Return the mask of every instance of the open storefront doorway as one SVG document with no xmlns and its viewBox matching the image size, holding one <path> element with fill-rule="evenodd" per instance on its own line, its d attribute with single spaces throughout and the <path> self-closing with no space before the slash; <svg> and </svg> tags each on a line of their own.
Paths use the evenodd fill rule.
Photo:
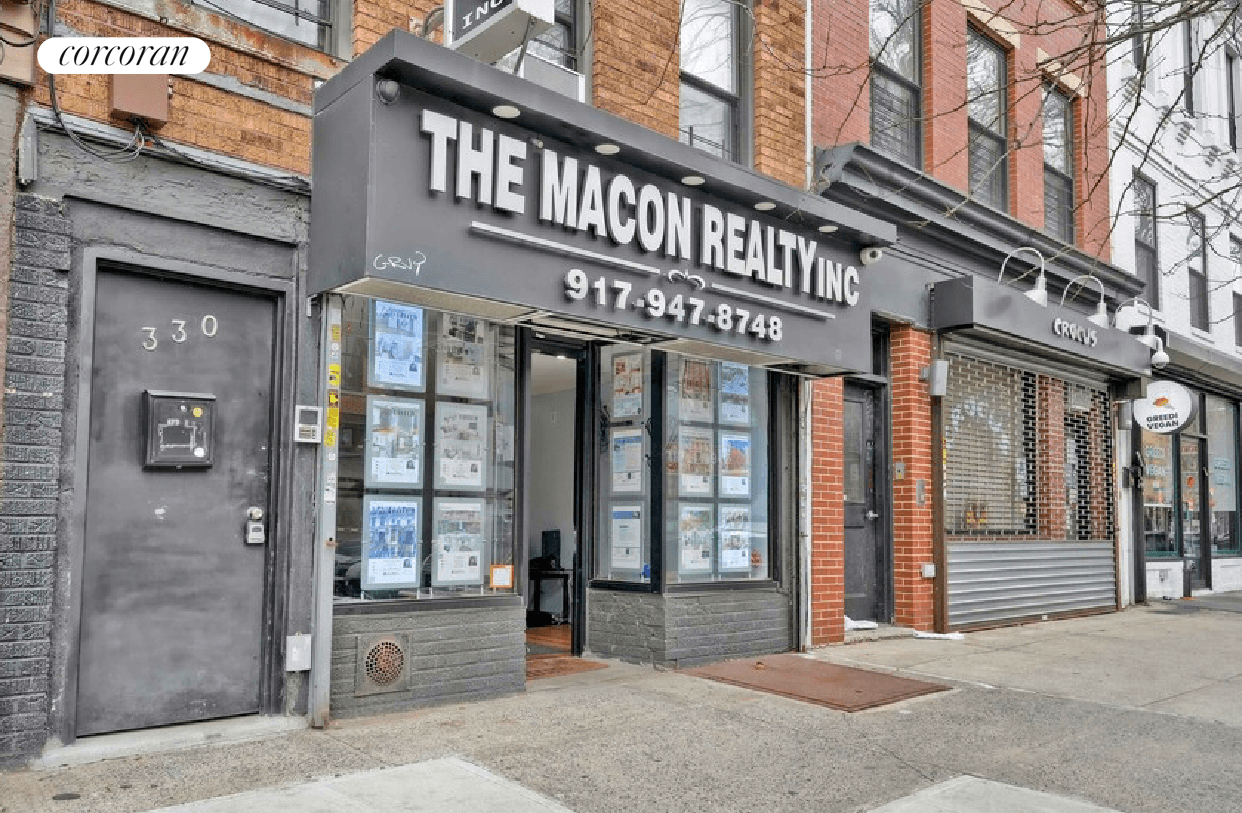
<svg viewBox="0 0 1242 813">
<path fill-rule="evenodd" d="M 528 534 L 527 651 L 528 662 L 547 656 L 582 654 L 584 641 L 581 500 L 585 497 L 581 461 L 583 427 L 587 419 L 586 375 L 587 353 L 585 344 L 553 343 L 535 338 L 531 347 L 529 389 L 527 523 Z"/>
</svg>

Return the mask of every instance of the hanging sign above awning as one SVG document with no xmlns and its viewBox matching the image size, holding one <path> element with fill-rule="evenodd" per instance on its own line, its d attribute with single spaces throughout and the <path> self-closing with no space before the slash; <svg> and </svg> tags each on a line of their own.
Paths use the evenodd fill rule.
<svg viewBox="0 0 1242 813">
<path fill-rule="evenodd" d="M 1147 398 L 1137 399 L 1133 402 L 1133 414 L 1136 425 L 1145 430 L 1160 434 L 1172 434 L 1188 426 L 1195 417 L 1198 399 L 1197 395 L 1179 383 L 1166 380 L 1158 380 L 1147 384 Z"/>
</svg>

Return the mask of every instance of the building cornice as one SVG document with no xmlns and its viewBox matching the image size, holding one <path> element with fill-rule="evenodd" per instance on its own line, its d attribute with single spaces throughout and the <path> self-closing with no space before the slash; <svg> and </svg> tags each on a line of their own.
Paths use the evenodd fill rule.
<svg viewBox="0 0 1242 813">
<path fill-rule="evenodd" d="M 962 259 L 963 272 L 987 275 L 998 272 L 1003 258 L 1016 247 L 1027 246 L 1037 249 L 1050 260 L 1047 270 L 1049 290 L 1062 290 L 1074 277 L 1091 273 L 1103 283 L 1107 298 L 1117 301 L 1141 294 L 1145 283 L 1123 269 L 1062 242 L 995 209 L 983 205 L 922 172 L 887 157 L 864 144 L 856 143 L 829 148 L 816 148 L 816 188 L 825 197 L 898 224 L 898 243 L 913 232 L 944 246 L 947 255 Z"/>
</svg>

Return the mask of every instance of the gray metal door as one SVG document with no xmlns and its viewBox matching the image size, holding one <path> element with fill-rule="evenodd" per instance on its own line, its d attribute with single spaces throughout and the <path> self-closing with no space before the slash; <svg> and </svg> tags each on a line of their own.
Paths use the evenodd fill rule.
<svg viewBox="0 0 1242 813">
<path fill-rule="evenodd" d="M 259 531 L 270 527 L 271 426 L 276 309 L 273 299 L 209 287 L 103 270 L 97 275 L 75 730 L 82 735 L 258 712 L 259 706 L 265 550 Z M 191 424 L 147 406 L 146 391 L 200 395 L 186 414 L 199 413 L 187 466 L 159 468 L 148 460 L 148 412 L 157 412 L 161 438 L 189 438 Z M 260 527 L 246 525 L 251 508 L 263 513 Z M 157 440 L 160 449 L 176 451 L 177 442 Z M 169 408 L 182 409 L 174 394 Z"/>
<path fill-rule="evenodd" d="M 888 574 L 883 570 L 885 560 L 883 524 L 880 511 L 881 503 L 877 488 L 877 424 L 876 393 L 870 389 L 847 385 L 844 393 L 843 418 L 844 555 L 844 603 L 846 616 L 855 620 L 886 620 L 884 590 Z"/>
</svg>

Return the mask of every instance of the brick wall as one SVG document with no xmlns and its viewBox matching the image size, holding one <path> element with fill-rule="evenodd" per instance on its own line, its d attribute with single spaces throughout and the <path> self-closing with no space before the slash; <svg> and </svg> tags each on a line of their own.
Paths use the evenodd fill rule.
<svg viewBox="0 0 1242 813">
<path fill-rule="evenodd" d="M 3 462 L 1 466 L 3 489 L 0 498 L 0 763 L 13 756 L 38 751 L 47 736 L 50 689 L 53 588 L 58 526 L 57 518 L 68 311 L 69 225 L 57 202 L 25 194 L 17 196 L 15 244 L 10 288 L 8 348 L 5 375 Z"/>
<path fill-rule="evenodd" d="M 865 78 L 869 57 L 869 0 L 814 0 L 813 5 L 813 49 L 811 71 L 813 115 L 812 136 L 816 147 L 869 141 L 870 111 L 868 88 Z"/>
<path fill-rule="evenodd" d="M 177 76 L 172 79 L 168 122 L 157 133 L 170 142 L 190 145 L 301 174 L 310 174 L 310 109 L 314 78 L 328 79 L 343 63 L 325 54 L 261 32 L 229 18 L 196 9 L 164 24 L 115 7 L 99 5 L 88 0 L 65 0 L 58 4 L 58 23 L 80 36 L 185 36 L 188 32 L 206 38 L 211 49 L 211 63 L 203 77 Z M 110 78 L 105 75 L 67 74 L 57 77 L 57 98 L 62 111 L 122 127 L 130 125 L 110 118 Z M 36 81 L 30 95 L 39 104 L 49 108 L 51 101 L 46 74 L 36 68 Z M 236 88 L 242 92 L 232 92 L 219 84 Z M 214 40 L 208 32 L 221 33 Z"/>
<path fill-rule="evenodd" d="M 844 634 L 844 504 L 842 463 L 843 455 L 843 384 L 840 378 L 818 380 L 813 384 L 811 425 L 812 460 L 811 465 L 812 496 L 811 519 L 811 644 L 815 646 L 842 641 Z"/>
<path fill-rule="evenodd" d="M 1059 66 L 1039 61 L 1039 50 L 1055 59 L 1080 45 L 1084 29 L 1093 24 L 1093 15 L 1067 0 L 1046 2 L 990 3 L 1007 21 L 993 24 L 993 34 L 1010 54 L 1009 114 L 1011 118 L 1009 178 L 1010 212 L 1016 219 L 1039 229 L 1044 224 L 1041 86 L 1050 77 L 1071 74 L 1082 81 L 1075 108 L 1077 122 L 1075 187 L 1079 205 L 1076 215 L 1076 245 L 1090 255 L 1109 258 L 1109 223 L 1107 101 L 1102 57 L 1091 63 L 1088 54 Z M 965 103 L 965 34 L 969 17 L 961 0 L 929 0 L 925 4 L 921 30 L 924 107 L 924 172 L 965 194 L 968 186 L 967 123 Z M 859 0 L 814 0 L 813 136 L 818 147 L 869 140 L 868 69 L 868 4 Z M 1016 49 L 1010 41 L 1012 33 L 1018 33 Z M 1066 88 L 1073 91 L 1079 86 L 1071 79 Z"/>
<path fill-rule="evenodd" d="M 801 189 L 806 184 L 805 107 L 805 75 L 801 68 L 804 62 L 804 5 L 790 0 L 769 0 L 754 3 L 754 114 L 755 120 L 754 169 Z"/>
<path fill-rule="evenodd" d="M 678 136 L 679 104 L 679 55 L 680 3 L 676 0 L 645 0 L 641 2 L 614 2 L 593 4 L 593 82 L 594 106 L 673 138 Z"/>
<path fill-rule="evenodd" d="M 919 372 L 932 362 L 932 335 L 904 325 L 890 332 L 890 379 L 892 458 L 894 465 L 904 464 L 905 474 L 892 482 L 894 624 L 930 631 L 934 618 L 934 580 L 921 576 L 921 564 L 933 561 L 933 508 L 936 497 L 932 485 L 932 407 L 927 381 L 920 381 Z M 918 501 L 918 485 L 922 481 L 924 501 Z"/>
</svg>

